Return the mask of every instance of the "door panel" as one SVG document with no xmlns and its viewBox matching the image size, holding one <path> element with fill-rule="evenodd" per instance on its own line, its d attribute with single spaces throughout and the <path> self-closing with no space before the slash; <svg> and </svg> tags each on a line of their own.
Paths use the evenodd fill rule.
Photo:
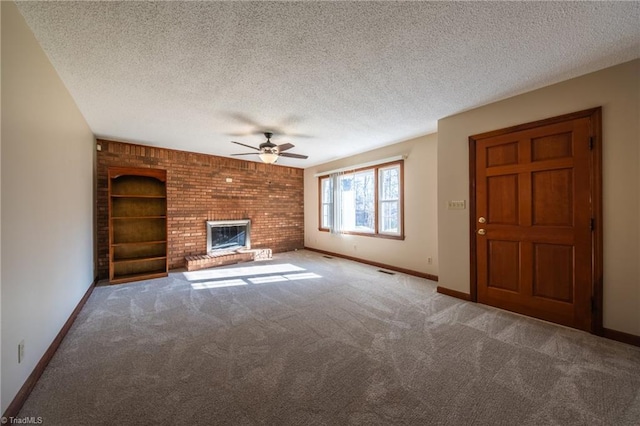
<svg viewBox="0 0 640 426">
<path fill-rule="evenodd" d="M 594 136 L 592 118 L 588 115 L 563 119 L 552 119 L 536 126 L 519 126 L 512 131 L 494 132 L 469 138 L 473 143 L 472 209 L 475 214 L 472 256 L 475 275 L 477 300 L 483 303 L 586 330 L 592 329 L 591 300 L 593 292 L 593 252 L 592 218 L 595 208 L 592 204 L 593 162 L 590 139 Z"/>
<path fill-rule="evenodd" d="M 574 277 L 574 247 L 569 245 L 549 244 L 541 244 L 535 243 L 533 251 L 534 256 L 533 265 L 534 269 L 533 286 L 533 296 L 556 300 L 571 303 L 573 302 L 573 289 L 575 284 Z"/>
<path fill-rule="evenodd" d="M 562 134 L 549 135 L 532 139 L 532 161 L 540 161 L 558 158 L 563 158 L 572 157 L 573 153 L 572 134 L 571 132 L 561 133 Z"/>
<path fill-rule="evenodd" d="M 519 292 L 520 282 L 520 275 L 519 260 L 520 244 L 516 241 L 505 241 L 491 240 L 488 247 L 489 251 L 488 256 L 489 260 L 487 284 L 490 287 Z"/>
<path fill-rule="evenodd" d="M 573 208 L 573 168 L 560 169 L 532 172 L 531 178 L 532 206 L 532 226 L 562 226 L 569 227 L 573 226 L 573 219 L 574 215 Z"/>
<path fill-rule="evenodd" d="M 486 167 L 491 167 L 514 164 L 518 164 L 518 144 L 517 141 L 488 147 L 486 156 L 487 160 Z"/>
<path fill-rule="evenodd" d="M 519 219 L 518 180 L 518 175 L 513 174 L 511 175 L 495 176 L 487 178 L 487 211 L 486 215 L 490 223 L 499 224 L 518 224 Z"/>
</svg>

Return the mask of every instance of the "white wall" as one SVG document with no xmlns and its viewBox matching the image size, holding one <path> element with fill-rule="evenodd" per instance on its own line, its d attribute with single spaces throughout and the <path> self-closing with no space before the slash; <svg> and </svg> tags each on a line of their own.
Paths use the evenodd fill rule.
<svg viewBox="0 0 640 426">
<path fill-rule="evenodd" d="M 2 317 L 2 302 L 1 304 L 2 296 L 2 273 L 1 275 L 2 267 L 2 254 L 1 249 L 2 243 L 2 236 L 1 229 L 2 217 L 1 213 L 2 209 L 2 198 L 0 193 L 0 321 Z M 0 384 L 3 383 L 2 378 L 2 336 L 1 323 L 0 325 Z M 2 158 L 2 143 L 1 130 L 0 132 L 0 189 L 1 191 L 2 174 L 1 170 Z M 1 406 L 2 396 L 2 390 L 0 385 L 0 416 L 4 411 Z M 0 23 L 2 19 L 2 9 L 0 6 Z M 2 98 L 1 83 L 0 85 L 0 99 Z M 1 31 L 0 32 L 0 46 L 1 46 L 2 40 Z M 2 109 L 0 105 L 0 117 Z M 2 49 L 1 47 L 0 48 L 0 53 Z M 1 123 L 0 126 L 1 129 Z"/>
<path fill-rule="evenodd" d="M 438 124 L 438 189 L 439 285 L 466 293 L 470 291 L 469 241 L 469 211 L 447 211 L 446 206 L 447 200 L 469 199 L 468 136 L 602 105 L 603 117 L 604 296 L 604 327 L 640 336 L 640 147 L 640 59 L 631 62 L 596 72 L 440 120 Z"/>
<path fill-rule="evenodd" d="M 68 92 L 12 1 L 1 3 L 2 32 L 1 93 L 2 150 L 1 161 L 1 282 L 1 372 L 2 380 L 1 411 L 4 412 L 93 281 L 93 162 L 95 141 L 92 133 Z M 17 347 L 21 339 L 25 341 L 25 359 L 20 365 L 17 361 Z"/>
<path fill-rule="evenodd" d="M 436 187 L 437 171 L 437 135 L 432 134 L 353 156 L 305 169 L 304 183 L 305 223 L 305 246 L 407 269 L 438 276 Z M 404 241 L 353 235 L 337 235 L 319 231 L 318 188 L 318 180 L 314 174 L 339 168 L 351 166 L 403 154 L 408 156 L 404 163 L 405 200 L 404 224 L 406 237 Z M 432 264 L 427 263 L 427 257 L 432 257 Z"/>
</svg>

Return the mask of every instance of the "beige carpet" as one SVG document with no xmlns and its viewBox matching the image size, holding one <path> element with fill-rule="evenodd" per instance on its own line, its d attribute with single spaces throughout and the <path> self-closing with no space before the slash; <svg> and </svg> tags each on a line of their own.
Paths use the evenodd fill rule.
<svg viewBox="0 0 640 426">
<path fill-rule="evenodd" d="M 433 282 L 400 274 L 387 275 L 369 266 L 305 251 L 275 255 L 273 260 L 188 273 L 173 273 L 167 278 L 96 289 L 23 408 L 19 416 L 41 416 L 45 425 L 332 425 L 640 425 L 640 348 L 437 294 Z"/>
</svg>

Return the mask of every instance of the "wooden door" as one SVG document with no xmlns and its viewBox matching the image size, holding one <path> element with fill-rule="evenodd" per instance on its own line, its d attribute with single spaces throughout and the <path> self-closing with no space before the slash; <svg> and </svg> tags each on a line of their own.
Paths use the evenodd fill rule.
<svg viewBox="0 0 640 426">
<path fill-rule="evenodd" d="M 471 137 L 472 177 L 472 258 L 478 302 L 592 332 L 600 319 L 594 317 L 592 310 L 600 304 L 601 290 L 595 288 L 600 267 L 595 264 L 600 253 L 598 239 L 594 237 L 595 226 L 599 226 L 599 155 L 595 156 L 595 147 L 599 146 L 600 108 Z"/>
</svg>

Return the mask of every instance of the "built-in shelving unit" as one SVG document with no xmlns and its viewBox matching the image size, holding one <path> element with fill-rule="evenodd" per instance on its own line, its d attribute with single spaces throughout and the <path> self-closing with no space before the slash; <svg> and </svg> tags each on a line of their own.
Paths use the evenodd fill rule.
<svg viewBox="0 0 640 426">
<path fill-rule="evenodd" d="M 114 284 L 138 280 L 167 276 L 168 272 L 167 251 L 167 218 L 166 189 L 166 170 L 154 169 L 111 167 L 108 171 L 109 215 L 109 263 L 110 283 Z"/>
</svg>

